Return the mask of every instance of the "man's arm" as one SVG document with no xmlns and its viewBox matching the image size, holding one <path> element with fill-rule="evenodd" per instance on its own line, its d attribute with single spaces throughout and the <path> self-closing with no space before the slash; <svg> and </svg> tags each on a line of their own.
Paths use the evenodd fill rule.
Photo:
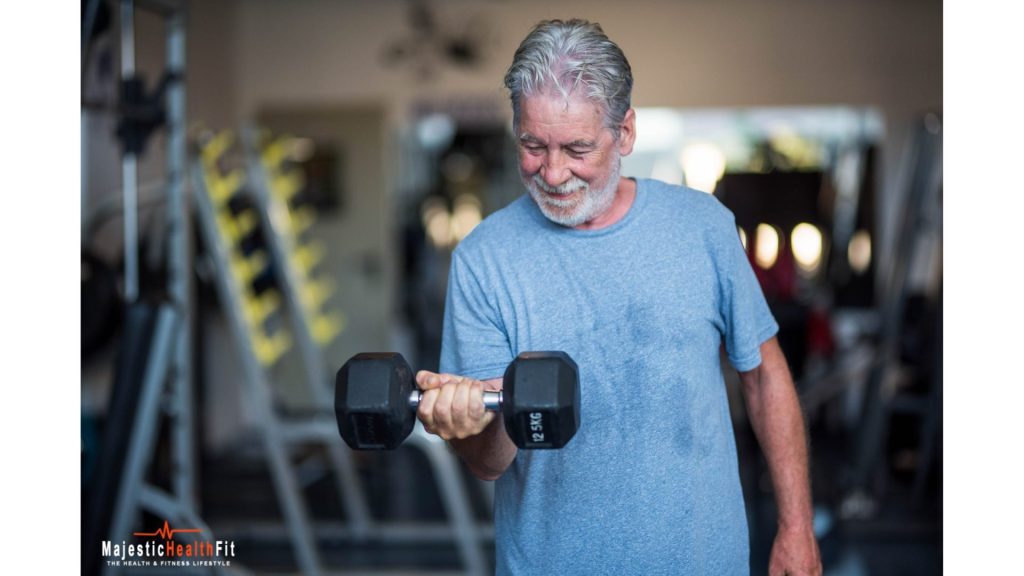
<svg viewBox="0 0 1024 576">
<path fill-rule="evenodd" d="M 768 569 L 771 576 L 821 574 L 820 556 L 813 530 L 813 516 L 809 480 L 807 447 L 803 416 L 794 385 L 785 359 L 776 339 L 772 338 L 761 346 L 762 363 L 756 369 L 740 373 L 746 405 L 753 429 L 767 460 L 779 511 L 778 530 Z"/>
<path fill-rule="evenodd" d="M 418 410 L 418 415 L 426 430 L 446 440 L 460 456 L 472 473 L 483 480 L 495 480 L 502 475 L 514 459 L 518 449 L 505 432 L 503 420 L 499 415 L 484 409 L 483 390 L 500 391 L 502 387 L 502 378 L 482 381 L 451 375 L 420 371 L 417 375 L 417 382 L 423 394 Z"/>
</svg>

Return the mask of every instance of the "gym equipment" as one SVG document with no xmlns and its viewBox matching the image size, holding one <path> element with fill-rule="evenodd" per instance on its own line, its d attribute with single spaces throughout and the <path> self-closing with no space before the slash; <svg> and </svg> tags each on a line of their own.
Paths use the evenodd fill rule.
<svg viewBox="0 0 1024 576">
<path fill-rule="evenodd" d="M 311 336 L 300 340 L 299 347 L 311 376 L 315 376 L 317 400 L 327 408 L 330 404 L 330 398 L 319 398 L 329 377 L 324 371 L 321 348 L 334 340 L 345 327 L 345 316 L 328 301 L 335 291 L 334 283 L 317 270 L 327 249 L 307 233 L 315 220 L 314 211 L 308 206 L 293 206 L 292 200 L 305 184 L 303 173 L 290 163 L 291 136 L 272 136 L 268 131 L 249 126 L 244 129 L 242 134 L 246 152 L 249 179 L 253 182 L 252 192 L 264 223 L 272 232 L 267 235 L 269 248 L 275 261 L 281 264 L 278 269 L 281 284 L 290 308 L 299 313 L 295 318 L 295 334 Z"/>
<path fill-rule="evenodd" d="M 100 540 L 123 541 L 129 537 L 142 509 L 176 524 L 189 525 L 212 534 L 197 513 L 194 475 L 190 339 L 191 289 L 190 225 L 184 187 L 186 158 L 185 141 L 185 88 L 184 84 L 186 12 L 184 2 L 150 0 L 141 4 L 165 19 L 167 75 L 161 89 L 159 124 L 152 109 L 140 112 L 127 97 L 120 110 L 122 135 L 126 136 L 122 157 L 125 270 L 124 299 L 127 304 L 120 356 L 103 438 L 92 477 L 83 500 L 82 574 L 110 573 L 120 569 L 101 565 Z M 165 130 L 167 157 L 166 214 L 166 283 L 157 297 L 140 298 L 138 276 L 138 198 L 137 163 L 147 136 L 162 125 Z M 120 1 L 121 80 L 135 78 L 135 1 Z M 163 418 L 167 419 L 171 446 L 170 489 L 158 488 L 146 478 Z M 146 126 L 142 130 L 135 125 L 143 119 Z M 225 572 L 221 567 L 213 566 L 214 573 Z"/>
<path fill-rule="evenodd" d="M 194 193 L 197 219 L 214 273 L 216 289 L 237 345 L 244 372 L 245 396 L 256 413 L 260 426 L 259 432 L 274 484 L 275 492 L 285 520 L 298 568 L 304 574 L 320 574 L 322 569 L 310 523 L 308 508 L 302 498 L 300 481 L 292 464 L 288 445 L 289 431 L 275 411 L 273 392 L 266 370 L 274 365 L 291 346 L 291 334 L 281 325 L 272 331 L 267 325 L 267 320 L 282 313 L 280 296 L 274 288 L 255 295 L 251 280 L 271 263 L 265 256 L 244 256 L 239 246 L 242 236 L 237 217 L 228 206 L 231 199 L 242 192 L 244 182 L 240 172 L 224 173 L 219 166 L 221 158 L 228 152 L 234 141 L 233 135 L 226 131 L 200 142 L 193 168 Z"/>
<path fill-rule="evenodd" d="M 506 368 L 502 392 L 484 392 L 485 409 L 502 413 L 506 429 L 513 442 L 521 449 L 555 449 L 563 447 L 576 433 L 580 420 L 580 393 L 577 365 L 565 352 L 524 352 Z M 394 449 L 410 434 L 416 421 L 415 410 L 423 394 L 416 388 L 413 372 L 403 357 L 396 353 L 362 353 L 354 356 L 339 369 L 336 378 L 335 407 L 339 433 L 351 448 L 362 450 Z"/>
<path fill-rule="evenodd" d="M 887 390 L 886 382 L 909 372 L 911 367 L 901 359 L 901 343 L 906 331 L 905 311 L 911 289 L 908 277 L 914 255 L 920 250 L 930 232 L 941 238 L 942 158 L 942 122 L 938 114 L 928 113 L 917 122 L 909 146 L 910 165 L 901 210 L 901 219 L 891 261 L 888 266 L 881 301 L 881 323 L 876 354 L 867 378 L 857 437 L 857 448 L 850 489 L 844 500 L 846 510 L 858 511 L 849 515 L 862 515 L 859 510 L 873 511 L 875 502 L 883 500 L 885 475 L 879 474 L 891 417 L 899 413 L 915 415 L 921 419 L 920 436 L 921 461 L 915 471 L 913 498 L 916 504 L 923 498 L 926 478 L 931 469 L 937 440 L 941 432 L 942 387 L 941 352 L 941 266 L 937 271 L 938 293 L 932 297 L 937 307 L 938 333 L 932 338 L 931 381 L 925 395 L 894 394 Z"/>
</svg>

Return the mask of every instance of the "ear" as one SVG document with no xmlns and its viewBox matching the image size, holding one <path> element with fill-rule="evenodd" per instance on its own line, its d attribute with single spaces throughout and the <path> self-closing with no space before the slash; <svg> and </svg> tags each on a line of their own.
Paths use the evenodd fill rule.
<svg viewBox="0 0 1024 576">
<path fill-rule="evenodd" d="M 620 129 L 618 145 L 621 156 L 628 156 L 632 151 L 636 136 L 636 131 L 635 112 L 633 108 L 630 108 L 625 115 Z"/>
</svg>

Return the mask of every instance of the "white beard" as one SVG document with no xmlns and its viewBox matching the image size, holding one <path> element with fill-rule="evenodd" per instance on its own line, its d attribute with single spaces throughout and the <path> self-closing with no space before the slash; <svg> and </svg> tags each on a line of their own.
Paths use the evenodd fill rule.
<svg viewBox="0 0 1024 576">
<path fill-rule="evenodd" d="M 589 184 L 575 176 L 566 182 L 556 187 L 549 186 L 538 173 L 529 178 L 520 176 L 525 186 L 545 217 L 557 224 L 568 227 L 575 227 L 591 221 L 608 211 L 613 203 L 619 182 L 621 165 L 620 158 L 616 157 L 613 161 L 613 169 L 603 187 L 592 190 Z M 579 192 L 574 199 L 558 199 L 557 195 L 565 195 L 579 190 Z"/>
</svg>

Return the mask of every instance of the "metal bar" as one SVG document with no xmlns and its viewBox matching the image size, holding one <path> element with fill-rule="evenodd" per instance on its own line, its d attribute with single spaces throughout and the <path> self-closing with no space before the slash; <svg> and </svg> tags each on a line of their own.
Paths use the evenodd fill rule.
<svg viewBox="0 0 1024 576">
<path fill-rule="evenodd" d="M 335 433 L 327 442 L 328 459 L 335 472 L 336 488 L 343 499 L 345 509 L 349 516 L 352 530 L 357 539 L 365 539 L 370 534 L 374 524 L 366 500 L 360 487 L 360 480 L 354 464 L 346 447 L 342 446 Z"/>
<path fill-rule="evenodd" d="M 126 303 L 132 303 L 138 300 L 138 238 L 137 215 L 137 192 L 136 188 L 137 170 L 137 162 L 134 154 L 126 154 L 122 160 L 122 172 L 124 203 L 124 219 L 123 217 L 125 269 L 124 294 Z"/>
<path fill-rule="evenodd" d="M 298 420 L 282 422 L 280 427 L 283 436 L 288 443 L 319 442 L 338 439 L 337 423 L 333 418 L 321 417 L 311 417 Z"/>
<path fill-rule="evenodd" d="M 138 299 L 138 241 L 137 218 L 137 159 L 134 153 L 125 153 L 122 158 L 122 185 L 124 200 L 124 217 L 123 221 L 124 239 L 125 274 L 124 289 L 126 302 L 131 303 Z M 134 6 L 132 0 L 122 0 L 120 14 L 121 36 L 121 77 L 122 81 L 133 76 L 135 72 L 134 21 Z"/>
<path fill-rule="evenodd" d="M 111 541 L 127 540 L 144 478 L 146 467 L 152 454 L 157 434 L 160 398 L 165 385 L 170 359 L 170 347 L 178 319 L 178 311 L 169 306 L 163 306 L 159 309 L 146 363 L 146 369 L 135 422 L 132 428 L 131 438 L 111 526 Z"/>
<path fill-rule="evenodd" d="M 134 74 L 135 62 L 134 29 L 134 4 L 133 0 L 122 0 L 121 5 L 120 17 L 121 33 L 121 49 L 120 58 L 122 78 L 129 77 Z"/>
<path fill-rule="evenodd" d="M 484 391 L 482 395 L 485 408 L 486 411 L 498 412 L 502 412 L 503 395 L 502 391 Z M 422 398 L 422 391 L 418 390 L 413 390 L 409 396 L 409 407 L 415 411 L 418 407 Z"/>
<path fill-rule="evenodd" d="M 81 46 L 81 74 L 84 75 L 89 53 L 89 43 L 94 25 L 99 6 L 101 0 L 89 0 L 85 8 L 82 27 Z"/>
<path fill-rule="evenodd" d="M 183 312 L 183 320 L 175 339 L 173 366 L 171 373 L 173 396 L 172 488 L 177 497 L 189 508 L 195 509 L 197 505 L 195 494 L 195 468 L 191 354 L 192 309 L 191 304 L 192 281 L 191 272 L 190 220 L 185 187 L 187 164 L 186 125 L 186 88 L 183 74 L 186 66 L 186 14 L 181 8 L 166 20 L 166 68 L 173 78 L 168 84 L 166 96 L 167 108 L 167 226 L 168 292 L 172 300 Z"/>
</svg>

